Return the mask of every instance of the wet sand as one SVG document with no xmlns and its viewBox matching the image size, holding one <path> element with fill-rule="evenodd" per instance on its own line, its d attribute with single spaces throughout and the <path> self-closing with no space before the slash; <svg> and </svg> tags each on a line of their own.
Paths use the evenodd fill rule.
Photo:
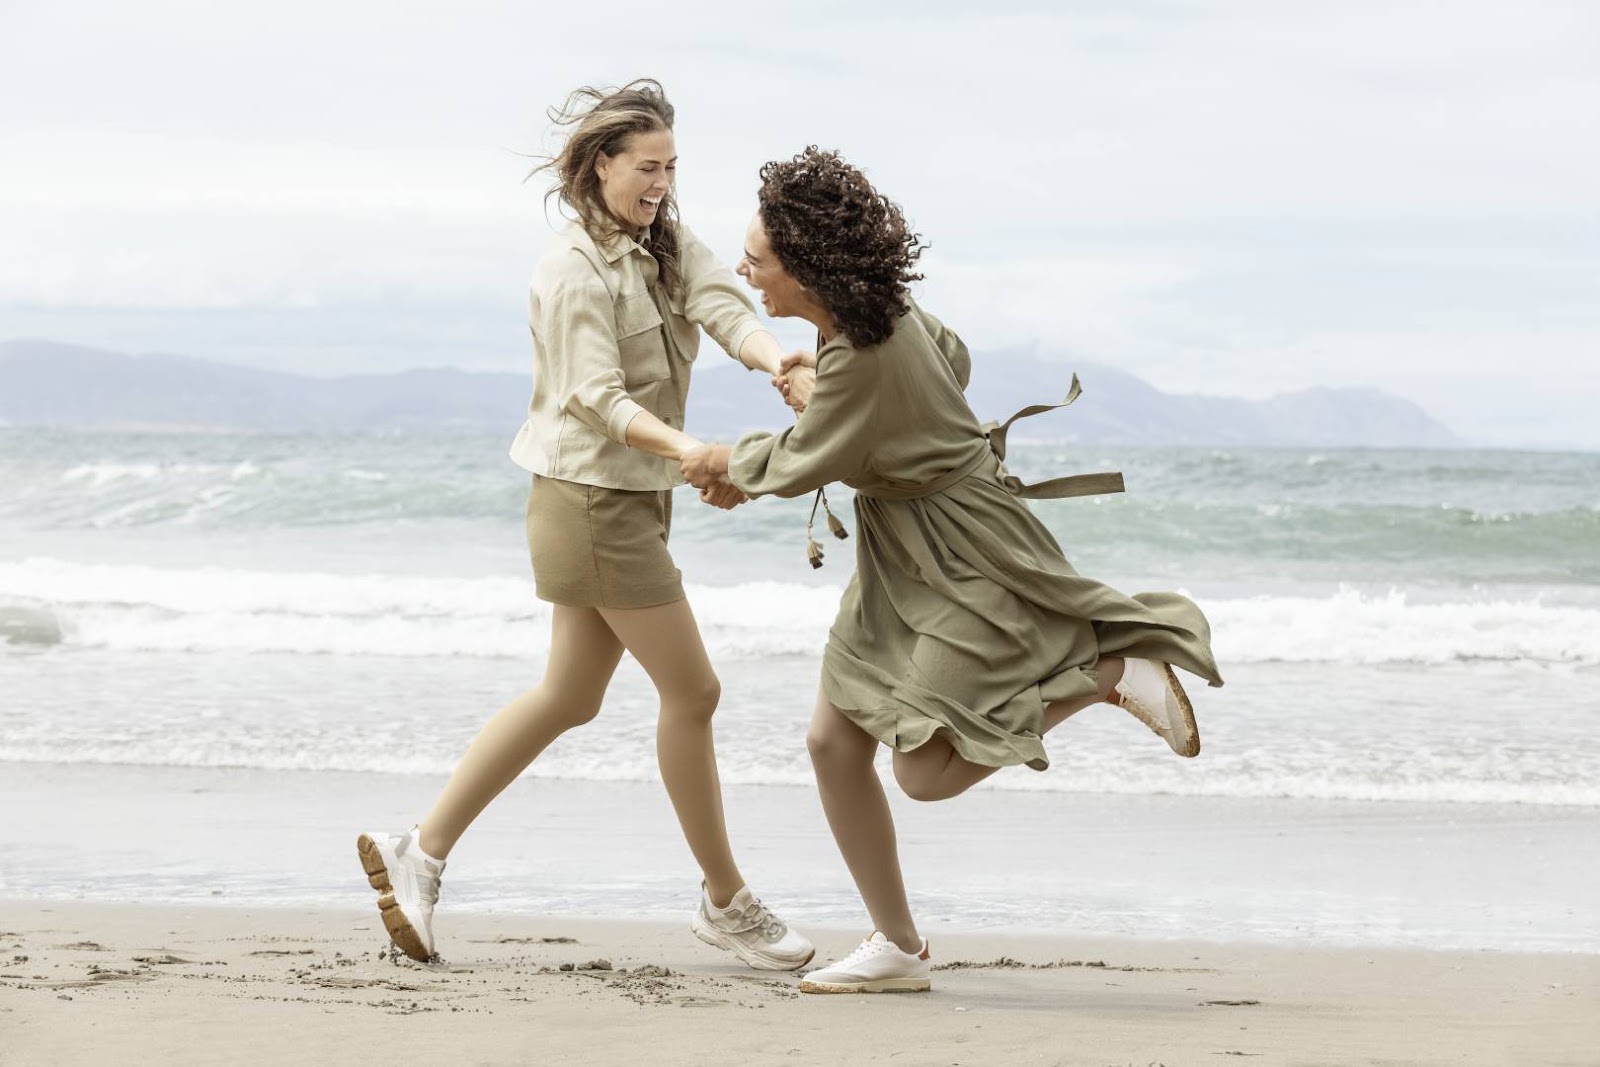
<svg viewBox="0 0 1600 1067">
<path fill-rule="evenodd" d="M 934 938 L 935 987 L 929 995 L 801 996 L 794 975 L 752 971 L 692 938 L 685 925 L 500 914 L 440 915 L 443 962 L 425 966 L 392 957 L 375 911 L 121 905 L 0 899 L 0 1063 L 10 1067 L 89 1064 L 583 1063 L 616 1064 L 1210 1065 L 1450 1064 L 1590 1067 L 1600 1061 L 1600 959 L 1590 955 L 1307 948 L 973 933 Z M 810 930 L 822 960 L 845 954 L 863 931 Z"/>
</svg>

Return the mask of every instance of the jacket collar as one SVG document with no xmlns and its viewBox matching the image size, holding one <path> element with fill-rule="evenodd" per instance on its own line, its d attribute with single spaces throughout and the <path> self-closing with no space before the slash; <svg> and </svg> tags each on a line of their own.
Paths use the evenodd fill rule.
<svg viewBox="0 0 1600 1067">
<path fill-rule="evenodd" d="M 591 244 L 608 265 L 614 265 L 622 258 L 635 250 L 648 254 L 648 250 L 644 245 L 622 233 L 616 233 L 603 240 L 594 238 L 579 222 L 573 221 L 568 224 L 568 232 L 574 241 L 582 241 Z"/>
</svg>

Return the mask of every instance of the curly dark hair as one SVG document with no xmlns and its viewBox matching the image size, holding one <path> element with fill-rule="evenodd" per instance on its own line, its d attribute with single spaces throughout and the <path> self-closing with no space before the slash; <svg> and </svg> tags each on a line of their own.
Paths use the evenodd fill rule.
<svg viewBox="0 0 1600 1067">
<path fill-rule="evenodd" d="M 876 191 L 864 174 L 833 151 L 820 151 L 814 144 L 790 160 L 768 162 L 760 170 L 759 212 L 774 253 L 784 268 L 822 301 L 852 343 L 863 348 L 882 343 L 892 334 L 894 321 L 908 310 L 908 284 L 924 277 L 912 269 L 926 245 L 908 225 L 900 207 Z"/>
</svg>

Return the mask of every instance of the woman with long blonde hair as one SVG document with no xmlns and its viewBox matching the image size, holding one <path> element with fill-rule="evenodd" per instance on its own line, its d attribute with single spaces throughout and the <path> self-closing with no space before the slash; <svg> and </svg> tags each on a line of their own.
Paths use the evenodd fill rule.
<svg viewBox="0 0 1600 1067">
<path fill-rule="evenodd" d="M 406 833 L 368 833 L 359 837 L 358 852 L 393 941 L 411 958 L 427 960 L 436 954 L 431 922 L 446 857 L 479 813 L 563 732 L 594 720 L 624 650 L 635 656 L 661 697 L 656 746 L 661 774 L 688 845 L 705 877 L 692 932 L 760 969 L 790 970 L 809 962 L 813 947 L 751 895 L 728 841 L 711 729 L 721 690 L 668 547 L 672 488 L 681 482 L 679 460 L 702 443 L 683 430 L 685 404 L 701 329 L 744 366 L 777 375 L 784 353 L 763 327 L 732 275 L 676 217 L 674 111 L 658 83 L 642 79 L 617 90 L 579 89 L 551 118 L 569 131 L 560 152 L 539 169 L 557 179 L 552 193 L 576 216 L 550 245 L 534 272 L 529 295 L 534 384 L 528 415 L 510 453 L 532 475 L 526 528 L 538 596 L 553 605 L 550 650 L 542 683 L 511 700 L 482 728 L 423 821 Z M 704 487 L 701 499 L 727 509 L 745 501 L 744 495 L 725 483 Z"/>
</svg>

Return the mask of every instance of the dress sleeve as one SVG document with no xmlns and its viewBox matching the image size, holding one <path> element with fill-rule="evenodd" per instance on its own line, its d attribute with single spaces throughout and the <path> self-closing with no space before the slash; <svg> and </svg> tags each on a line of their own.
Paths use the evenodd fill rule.
<svg viewBox="0 0 1600 1067">
<path fill-rule="evenodd" d="M 679 226 L 680 258 L 685 296 L 685 316 L 702 329 L 733 358 L 737 359 L 740 349 L 751 334 L 764 329 L 754 312 L 754 307 L 731 271 L 723 264 L 685 227 Z"/>
<path fill-rule="evenodd" d="M 971 369 L 971 360 L 967 347 L 957 334 L 948 328 L 939 319 L 917 306 L 917 312 L 923 325 L 955 375 L 960 388 L 964 392 L 969 384 Z"/>
<path fill-rule="evenodd" d="M 626 391 L 620 350 L 616 339 L 614 302 L 599 275 L 574 274 L 555 279 L 548 291 L 536 294 L 533 328 L 543 344 L 545 359 L 543 372 L 553 377 L 551 394 L 557 398 L 560 408 L 597 432 L 625 445 L 628 423 L 644 409 Z"/>
<path fill-rule="evenodd" d="M 758 432 L 745 435 L 736 444 L 730 461 L 729 476 L 733 484 L 750 496 L 773 495 L 792 498 L 864 471 L 881 430 L 877 414 L 879 356 L 843 348 L 820 353 L 817 380 L 807 406 L 794 425 L 777 434 Z"/>
</svg>

